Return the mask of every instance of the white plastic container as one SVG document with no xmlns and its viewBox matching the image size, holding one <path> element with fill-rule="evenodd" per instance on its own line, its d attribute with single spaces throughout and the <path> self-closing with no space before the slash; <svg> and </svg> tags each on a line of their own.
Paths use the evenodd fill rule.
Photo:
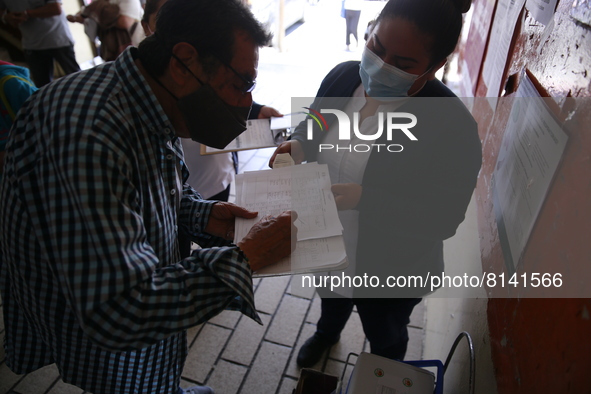
<svg viewBox="0 0 591 394">
<path fill-rule="evenodd" d="M 430 371 L 369 353 L 364 352 L 359 355 L 346 390 L 345 394 L 433 394 L 435 386 L 435 375 Z"/>
</svg>

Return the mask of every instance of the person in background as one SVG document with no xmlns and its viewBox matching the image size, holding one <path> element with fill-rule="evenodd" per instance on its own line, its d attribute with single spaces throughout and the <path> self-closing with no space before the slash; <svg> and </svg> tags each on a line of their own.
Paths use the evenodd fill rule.
<svg viewBox="0 0 591 394">
<path fill-rule="evenodd" d="M 326 108 L 338 108 L 357 121 L 355 137 L 341 141 L 334 120 L 327 114 L 329 132 L 321 132 L 316 126 L 309 141 L 306 121 L 297 127 L 290 140 L 280 145 L 271 159 L 271 164 L 277 153 L 290 152 L 295 162 L 314 161 L 327 164 L 342 225 L 349 266 L 345 275 L 380 279 L 376 287 L 348 289 L 339 287 L 339 294 L 318 288 L 321 298 L 321 315 L 314 335 L 307 340 L 298 352 L 297 362 L 300 367 L 311 367 L 319 361 L 326 350 L 338 341 L 355 305 L 373 354 L 402 361 L 407 350 L 409 317 L 414 307 L 429 290 L 411 286 L 403 288 L 386 287 L 387 278 L 439 275 L 443 272 L 443 240 L 453 236 L 464 216 L 476 184 L 482 156 L 476 122 L 464 104 L 434 76 L 456 47 L 462 24 L 462 14 L 470 8 L 470 0 L 390 0 L 379 15 L 362 54 L 361 62 L 346 62 L 338 65 L 324 78 L 312 107 L 316 112 Z M 411 129 L 415 142 L 400 131 L 389 133 L 376 133 L 384 124 L 386 113 L 413 114 L 418 122 Z M 350 145 L 371 144 L 371 149 L 350 150 Z M 319 145 L 344 147 L 340 149 L 319 149 Z M 402 146 L 402 150 L 389 151 L 385 146 Z"/>
<path fill-rule="evenodd" d="M 28 68 L 18 66 L 4 61 L 0 61 L 0 179 L 1 181 L 4 163 L 4 152 L 10 129 L 18 111 L 22 105 L 37 89 L 34 84 L 30 79 Z"/>
<path fill-rule="evenodd" d="M 139 0 L 95 0 L 74 15 L 68 15 L 67 20 L 74 23 L 75 22 L 84 24 L 85 32 L 93 44 L 97 36 L 100 41 L 100 56 L 106 61 L 111 61 L 116 59 L 119 55 L 127 46 L 132 45 L 137 46 L 145 38 L 143 31 L 140 27 L 140 23 L 143 13 L 143 9 L 140 5 Z"/>
<path fill-rule="evenodd" d="M 167 0 L 146 0 L 144 8 L 144 13 L 141 22 L 145 36 L 147 37 L 153 34 L 155 30 L 158 12 L 162 6 Z"/>
<path fill-rule="evenodd" d="M 54 60 L 58 62 L 65 74 L 77 72 L 80 68 L 76 60 L 74 50 L 74 41 L 59 0 L 0 0 L 0 13 L 2 21 L 20 29 L 22 36 L 22 44 L 26 60 L 29 66 L 33 81 L 40 88 L 53 80 L 54 70 Z"/>
<path fill-rule="evenodd" d="M 116 60 L 60 79 L 33 95 L 22 107 L 10 133 L 6 152 L 4 174 L 0 187 L 0 291 L 3 303 L 5 363 L 13 372 L 23 375 L 55 362 L 63 380 L 95 394 L 147 394 L 212 393 L 212 389 L 199 386 L 180 390 L 179 383 L 188 351 L 187 330 L 228 309 L 238 310 L 261 324 L 254 302 L 252 272 L 276 262 L 291 253 L 297 231 L 293 223 L 297 215 L 288 211 L 260 219 L 243 240 L 233 245 L 235 217 L 254 218 L 258 214 L 230 203 L 203 200 L 186 182 L 188 175 L 179 138 L 189 138 L 219 146 L 243 132 L 253 99 L 249 91 L 257 77 L 258 49 L 269 41 L 269 35 L 240 0 L 169 0 L 162 8 L 155 33 L 136 47 L 128 47 Z M 180 228 L 202 247 L 181 260 L 177 239 Z"/>
<path fill-rule="evenodd" d="M 182 143 L 186 164 L 189 170 L 189 177 L 187 182 L 201 194 L 207 200 L 229 201 L 230 188 L 238 169 L 238 152 L 201 155 L 201 143 L 183 137 Z M 158 11 L 167 0 L 147 0 L 142 21 L 142 26 L 147 38 L 155 32 Z M 253 103 L 248 119 L 263 119 L 283 116 L 279 111 L 271 107 Z M 179 242 L 181 243 L 181 252 L 184 256 L 190 253 L 191 244 L 186 236 L 181 235 Z"/>
<path fill-rule="evenodd" d="M 126 29 L 130 32 L 131 40 L 132 45 L 137 46 L 145 37 L 144 31 L 140 27 L 144 12 L 140 0 L 109 0 L 110 2 L 119 6 L 120 14 L 117 23 L 118 27 Z"/>
<path fill-rule="evenodd" d="M 363 4 L 363 0 L 344 0 L 344 9 L 346 25 L 346 49 L 350 51 L 350 43 L 351 45 L 350 37 L 352 34 L 355 39 L 355 43 L 357 48 L 359 46 L 358 31 L 358 26 L 362 8 Z"/>
</svg>

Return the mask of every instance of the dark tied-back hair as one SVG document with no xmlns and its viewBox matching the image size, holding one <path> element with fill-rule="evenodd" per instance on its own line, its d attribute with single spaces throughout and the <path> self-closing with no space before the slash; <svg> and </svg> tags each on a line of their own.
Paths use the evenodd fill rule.
<svg viewBox="0 0 591 394">
<path fill-rule="evenodd" d="M 149 23 L 149 18 L 150 16 L 158 11 L 158 6 L 161 0 L 146 0 L 144 8 L 144 13 L 142 18 L 142 22 Z"/>
<path fill-rule="evenodd" d="M 432 39 L 431 52 L 431 63 L 435 64 L 446 58 L 453 52 L 456 46 L 461 32 L 462 24 L 462 14 L 468 11 L 471 5 L 471 0 L 389 0 L 378 17 L 377 22 L 385 18 L 391 18 L 398 17 L 414 23 L 418 28 Z"/>
<path fill-rule="evenodd" d="M 265 46 L 270 40 L 271 36 L 255 18 L 249 8 L 239 0 L 168 0 L 159 10 L 155 33 L 143 40 L 139 46 L 140 58 L 144 67 L 153 75 L 158 76 L 163 74 L 170 60 L 173 46 L 181 42 L 186 42 L 192 45 L 197 51 L 205 71 L 211 73 L 222 63 L 229 64 L 233 58 L 234 52 L 235 31 L 245 31 L 258 46 Z"/>
</svg>

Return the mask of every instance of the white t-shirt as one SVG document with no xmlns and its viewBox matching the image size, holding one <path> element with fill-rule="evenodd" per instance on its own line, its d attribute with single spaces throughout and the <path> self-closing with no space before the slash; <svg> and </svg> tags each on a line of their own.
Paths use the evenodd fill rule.
<svg viewBox="0 0 591 394">
<path fill-rule="evenodd" d="M 234 179 L 235 172 L 231 153 L 224 153 L 208 155 L 200 155 L 201 144 L 192 140 L 187 138 L 181 139 L 183 148 L 185 161 L 190 173 L 188 180 L 189 184 L 206 199 L 211 197 L 225 190 Z"/>
<path fill-rule="evenodd" d="M 61 14 L 45 18 L 31 18 L 18 26 L 22 34 L 22 45 L 24 49 L 31 50 L 42 50 L 66 47 L 74 44 L 74 40 L 69 28 L 63 8 Z M 6 9 L 12 12 L 20 12 L 44 6 L 48 3 L 61 3 L 61 1 L 55 0 L 0 0 L 0 8 Z"/>
<path fill-rule="evenodd" d="M 141 20 L 143 14 L 143 10 L 141 4 L 139 0 L 108 0 L 112 4 L 117 4 L 119 7 L 121 15 L 124 15 L 134 19 Z"/>
<path fill-rule="evenodd" d="M 346 149 L 322 151 L 318 154 L 317 161 L 321 164 L 327 164 L 332 184 L 343 183 L 350 183 L 363 184 L 365 169 L 373 149 L 374 140 L 361 140 L 351 129 L 351 141 L 345 141 L 339 140 L 339 133 L 326 133 L 321 143 L 331 144 L 335 146 L 342 146 L 362 144 L 366 144 L 372 147 L 371 150 L 350 152 Z M 356 273 L 356 258 L 359 230 L 359 211 L 355 209 L 338 211 L 343 230 L 343 236 L 349 265 L 345 270 L 345 275 L 353 277 Z M 378 107 L 374 116 L 368 117 L 358 125 L 359 132 L 364 135 L 374 135 L 378 127 L 379 117 L 378 113 L 394 112 L 396 108 L 402 104 L 404 99 L 388 102 Z M 354 92 L 343 111 L 349 115 L 349 119 L 354 119 L 353 113 L 360 111 L 365 103 L 365 91 L 361 83 Z M 338 287 L 334 292 L 348 298 L 353 297 L 353 287 Z"/>
<path fill-rule="evenodd" d="M 358 10 L 358 11 L 362 10 L 363 4 L 363 0 L 345 0 L 344 7 L 347 10 Z"/>
<path fill-rule="evenodd" d="M 132 43 L 134 46 L 138 46 L 141 41 L 146 37 L 141 26 L 140 22 L 143 16 L 143 9 L 141 5 L 140 0 L 109 0 L 110 3 L 118 5 L 120 10 L 120 14 L 134 19 L 138 21 L 138 23 L 134 31 L 131 35 Z"/>
</svg>

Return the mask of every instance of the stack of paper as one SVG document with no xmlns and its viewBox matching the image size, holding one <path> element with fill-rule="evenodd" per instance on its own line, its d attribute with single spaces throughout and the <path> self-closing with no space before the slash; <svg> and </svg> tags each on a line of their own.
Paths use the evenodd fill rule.
<svg viewBox="0 0 591 394">
<path fill-rule="evenodd" d="M 239 174 L 236 178 L 236 204 L 260 213 L 256 219 L 236 219 L 235 232 L 235 242 L 239 242 L 256 222 L 266 215 L 278 215 L 285 210 L 295 210 L 298 215 L 295 225 L 298 229 L 296 250 L 288 257 L 273 265 L 256 272 L 255 276 L 279 275 L 344 269 L 347 265 L 345 249 L 342 234 L 342 227 L 339 219 L 333 194 L 327 166 L 314 163 Z"/>
<path fill-rule="evenodd" d="M 256 119 L 247 121 L 247 129 L 235 139 L 228 144 L 224 149 L 217 149 L 205 145 L 201 145 L 201 155 L 215 154 L 220 153 L 235 151 L 272 147 L 276 146 L 283 141 L 281 130 L 272 130 L 270 127 L 270 123 L 269 119 Z"/>
</svg>

